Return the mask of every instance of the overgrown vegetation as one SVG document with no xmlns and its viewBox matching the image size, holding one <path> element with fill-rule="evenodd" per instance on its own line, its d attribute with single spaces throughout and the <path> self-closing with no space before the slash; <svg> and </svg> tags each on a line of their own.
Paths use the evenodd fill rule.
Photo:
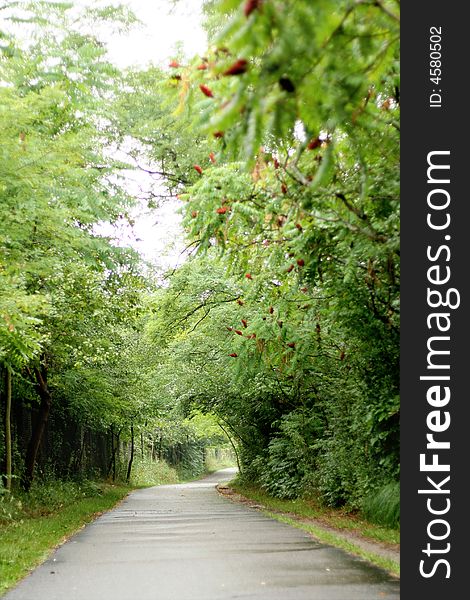
<svg viewBox="0 0 470 600">
<path fill-rule="evenodd" d="M 378 491 L 365 498 L 362 507 L 362 512 L 364 516 L 372 522 L 384 525 L 390 527 L 398 527 L 400 519 L 400 491 L 398 483 L 389 483 Z"/>
<path fill-rule="evenodd" d="M 186 414 L 162 394 L 155 383 L 161 365 L 152 341 L 146 333 L 152 296 L 161 285 L 154 270 L 130 248 L 99 232 L 131 222 L 131 211 L 148 199 L 131 196 L 126 174 L 140 157 L 148 161 L 148 150 L 134 137 L 126 103 L 132 95 L 129 91 L 146 74 L 122 73 L 106 59 L 106 46 L 92 33 L 91 22 L 99 32 L 101 23 L 119 31 L 128 28 L 135 19 L 125 9 L 89 9 L 79 14 L 70 3 L 22 2 L 0 7 L 2 22 L 0 53 L 0 119 L 2 159 L 0 169 L 0 391 L 5 425 L 0 441 L 4 487 L 10 489 L 12 482 L 26 491 L 34 485 L 35 475 L 68 479 L 102 477 L 123 481 L 136 480 L 131 471 L 136 457 L 156 473 L 157 482 L 164 460 L 186 478 L 204 472 L 205 448 L 229 446 L 227 439 L 211 418 Z M 27 40 L 17 23 L 27 24 Z M 153 188 L 147 192 L 153 203 Z"/>
<path fill-rule="evenodd" d="M 189 412 L 193 407 L 213 412 L 238 443 L 242 482 L 256 482 L 273 496 L 287 499 L 310 495 L 330 506 L 363 509 L 377 521 L 397 524 L 397 493 L 385 503 L 383 489 L 397 489 L 399 476 L 399 135 L 398 6 L 395 2 L 377 3 L 322 2 L 219 2 L 208 4 L 210 48 L 202 58 L 172 61 L 167 86 L 176 90 L 166 101 L 180 121 L 185 118 L 192 132 L 207 134 L 192 152 L 194 169 L 180 189 L 181 209 L 192 253 L 190 260 L 169 277 L 168 286 L 157 294 L 148 332 L 163 345 L 165 371 L 178 379 L 171 388 L 163 386 Z"/>
</svg>

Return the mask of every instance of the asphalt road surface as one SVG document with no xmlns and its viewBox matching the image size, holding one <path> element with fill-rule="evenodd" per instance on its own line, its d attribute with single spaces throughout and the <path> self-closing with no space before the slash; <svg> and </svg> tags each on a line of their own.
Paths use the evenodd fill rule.
<svg viewBox="0 0 470 600">
<path fill-rule="evenodd" d="M 220 497 L 214 488 L 216 483 L 233 478 L 233 470 L 224 470 L 199 481 L 186 484 L 162 486 L 135 491 L 119 506 L 99 518 L 65 543 L 42 565 L 4 597 L 9 600 L 339 600 L 399 599 L 399 583 L 384 572 L 340 550 L 316 542 L 304 532 L 266 517 L 255 509 L 240 505 Z"/>
</svg>

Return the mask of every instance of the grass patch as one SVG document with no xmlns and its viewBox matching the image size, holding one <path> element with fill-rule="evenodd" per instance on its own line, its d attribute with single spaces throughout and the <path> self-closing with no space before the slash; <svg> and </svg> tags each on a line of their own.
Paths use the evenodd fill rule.
<svg viewBox="0 0 470 600">
<path fill-rule="evenodd" d="M 376 492 L 365 498 L 363 503 L 362 512 L 369 521 L 379 524 L 391 527 L 398 527 L 400 520 L 400 486 L 398 482 L 393 482 L 383 487 Z"/>
<path fill-rule="evenodd" d="M 354 553 L 387 570 L 395 575 L 399 575 L 399 564 L 392 560 L 387 559 L 367 551 L 352 542 L 341 537 L 341 531 L 352 533 L 368 541 L 377 542 L 395 547 L 400 543 L 400 532 L 398 528 L 391 528 L 372 523 L 352 513 L 323 506 L 316 499 L 300 498 L 292 500 L 274 498 L 258 487 L 241 483 L 237 479 L 227 484 L 238 493 L 252 500 L 266 508 L 266 514 L 276 519 L 307 531 L 324 542 Z M 338 530 L 338 536 L 333 532 L 326 531 L 321 526 L 327 526 Z M 318 526 L 313 523 L 299 521 L 299 519 L 317 520 Z"/>
<path fill-rule="evenodd" d="M 134 462 L 131 474 L 130 483 L 134 488 L 148 487 L 158 485 L 175 484 L 181 481 L 177 470 L 169 465 L 166 461 L 160 460 L 142 459 L 138 458 Z"/>
<path fill-rule="evenodd" d="M 199 465 L 202 470 L 196 470 L 182 466 L 179 468 L 171 466 L 164 460 L 152 460 L 148 458 L 142 459 L 139 457 L 134 460 L 130 481 L 130 485 L 134 488 L 151 487 L 149 486 L 183 483 L 193 481 L 211 473 L 227 467 L 234 466 L 233 460 L 228 452 L 219 452 L 217 457 L 214 452 L 207 451 L 207 455 L 203 464 Z"/>
<path fill-rule="evenodd" d="M 3 509 L 0 513 L 3 517 L 0 523 L 0 596 L 21 579 L 32 569 L 44 561 L 53 549 L 78 530 L 85 524 L 90 522 L 102 512 L 110 509 L 130 491 L 129 487 L 105 484 L 89 484 L 89 489 L 82 492 L 81 498 L 69 493 L 62 497 L 56 487 L 50 484 L 56 496 L 51 498 L 51 507 L 47 503 L 49 498 L 44 490 L 32 492 L 29 504 L 27 498 L 4 497 L 1 502 Z M 43 494 L 43 503 L 38 499 Z M 82 495 L 95 492 L 90 496 Z M 57 501 L 61 497 L 61 502 Z"/>
</svg>

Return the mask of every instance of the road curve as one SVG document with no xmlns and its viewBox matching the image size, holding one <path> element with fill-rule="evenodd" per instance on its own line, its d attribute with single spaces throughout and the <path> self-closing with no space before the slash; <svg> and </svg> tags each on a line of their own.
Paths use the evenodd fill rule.
<svg viewBox="0 0 470 600">
<path fill-rule="evenodd" d="M 231 479 L 234 470 L 224 470 L 196 482 L 147 488 L 133 492 L 118 507 L 102 516 L 74 536 L 4 598 L 8 600 L 316 600 L 394 600 L 399 598 L 399 583 L 381 570 L 340 550 L 314 541 L 306 533 L 266 517 L 257 511 L 221 498 L 214 488 L 217 482 Z"/>
</svg>

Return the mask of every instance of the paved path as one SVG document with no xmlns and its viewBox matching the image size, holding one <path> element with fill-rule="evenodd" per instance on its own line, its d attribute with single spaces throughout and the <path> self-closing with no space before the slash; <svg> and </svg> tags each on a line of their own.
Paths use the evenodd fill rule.
<svg viewBox="0 0 470 600">
<path fill-rule="evenodd" d="M 257 511 L 221 498 L 214 489 L 215 483 L 232 478 L 234 472 L 226 469 L 197 482 L 148 488 L 134 492 L 117 508 L 107 513 L 73 537 L 12 591 L 5 596 L 6 600 L 306 600 L 344 600 L 399 599 L 399 583 L 384 572 L 339 550 L 316 542 L 301 531 L 266 517 Z"/>
</svg>

